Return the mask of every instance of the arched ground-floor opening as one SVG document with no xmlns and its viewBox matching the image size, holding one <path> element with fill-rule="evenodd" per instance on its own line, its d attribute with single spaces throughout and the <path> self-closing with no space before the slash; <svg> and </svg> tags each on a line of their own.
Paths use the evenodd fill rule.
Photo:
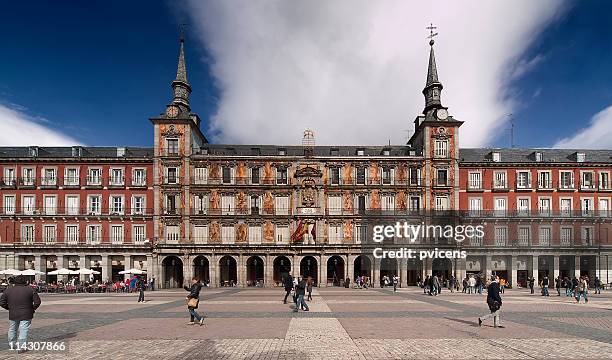
<svg viewBox="0 0 612 360">
<path fill-rule="evenodd" d="M 228 255 L 223 257 L 219 261 L 219 286 L 237 286 L 237 263 L 234 257 Z"/>
<path fill-rule="evenodd" d="M 178 257 L 174 256 L 168 256 L 162 261 L 163 273 L 164 278 L 163 279 L 165 288 L 179 288 L 183 286 L 183 263 Z"/>
<path fill-rule="evenodd" d="M 198 278 L 203 284 L 207 284 L 210 282 L 209 265 L 209 260 L 204 256 L 199 256 L 194 259 L 193 264 L 193 272 L 194 276 Z"/>
<path fill-rule="evenodd" d="M 291 261 L 287 257 L 283 256 L 279 256 L 274 259 L 273 265 L 273 281 L 276 286 L 283 286 L 284 280 L 291 272 Z"/>
<path fill-rule="evenodd" d="M 393 284 L 393 276 L 397 275 L 397 260 L 394 258 L 382 258 L 380 265 L 380 286 L 383 287 L 388 286 Z"/>
<path fill-rule="evenodd" d="M 328 259 L 327 264 L 327 285 L 338 286 L 342 286 L 344 283 L 345 274 L 344 273 L 344 260 L 340 256 L 334 255 Z"/>
<path fill-rule="evenodd" d="M 258 256 L 252 256 L 247 259 L 246 265 L 247 269 L 247 281 L 246 286 L 264 286 L 264 261 Z"/>
<path fill-rule="evenodd" d="M 305 256 L 300 263 L 300 276 L 307 280 L 310 278 L 313 282 L 313 286 L 317 286 L 318 282 L 318 264 L 316 259 L 312 256 Z"/>
<path fill-rule="evenodd" d="M 360 255 L 355 258 L 354 263 L 354 271 L 355 277 L 360 276 L 368 277 L 367 278 L 366 282 L 369 282 L 372 277 L 372 270 L 371 261 L 369 257 L 364 255 Z M 356 279 L 351 279 L 354 280 Z"/>
</svg>

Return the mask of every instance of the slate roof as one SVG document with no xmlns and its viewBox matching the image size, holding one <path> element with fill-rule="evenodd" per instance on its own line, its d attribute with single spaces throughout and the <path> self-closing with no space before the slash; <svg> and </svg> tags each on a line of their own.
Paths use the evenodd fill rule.
<svg viewBox="0 0 612 360">
<path fill-rule="evenodd" d="M 475 163 L 492 162 L 492 153 L 496 152 L 500 153 L 500 159 L 499 163 L 531 163 L 535 164 L 558 163 L 577 163 L 577 154 L 581 153 L 585 154 L 585 159 L 584 163 L 612 163 L 612 150 L 596 150 L 574 149 L 554 149 L 532 148 L 464 148 L 459 151 L 459 158 L 461 163 Z M 542 153 L 542 161 L 537 163 L 536 159 L 536 152 Z"/>
<path fill-rule="evenodd" d="M 143 147 L 127 147 L 123 148 L 113 147 L 80 147 L 81 151 L 81 158 L 118 158 L 116 157 L 130 158 L 153 159 L 153 148 Z M 37 158 L 69 158 L 73 157 L 73 148 L 80 148 L 78 147 L 0 147 L 0 158 L 30 158 L 30 149 L 37 149 Z M 125 149 L 125 156 L 118 156 L 118 149 Z"/>
</svg>

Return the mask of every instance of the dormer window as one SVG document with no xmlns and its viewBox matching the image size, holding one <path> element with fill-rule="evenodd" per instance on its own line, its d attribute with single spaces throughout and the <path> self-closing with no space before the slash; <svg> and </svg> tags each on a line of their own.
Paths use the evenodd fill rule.
<svg viewBox="0 0 612 360">
<path fill-rule="evenodd" d="M 285 156 L 286 154 L 286 150 L 284 149 L 278 149 L 278 155 L 281 156 Z"/>
<path fill-rule="evenodd" d="M 29 156 L 32 157 L 37 157 L 38 155 L 38 147 L 30 147 L 29 150 Z"/>
<path fill-rule="evenodd" d="M 501 154 L 498 152 L 492 152 L 492 161 L 495 162 L 500 162 L 501 160 Z"/>
<path fill-rule="evenodd" d="M 579 153 L 581 152 L 577 153 L 576 154 L 576 159 L 577 159 L 576 161 L 581 163 L 584 162 L 585 162 L 586 158 L 586 154 L 584 153 Z"/>
<path fill-rule="evenodd" d="M 339 156 L 339 149 L 335 148 L 331 148 L 333 149 L 330 149 L 330 155 L 333 156 Z"/>
<path fill-rule="evenodd" d="M 543 153 L 541 152 L 535 152 L 535 161 L 538 162 L 542 162 L 543 160 Z"/>
<path fill-rule="evenodd" d="M 383 152 L 383 156 L 389 156 L 390 154 L 390 150 L 388 149 L 384 149 Z"/>
<path fill-rule="evenodd" d="M 82 151 L 81 153 L 82 148 L 77 146 L 78 147 L 72 147 L 72 157 L 80 157 L 82 155 Z"/>
<path fill-rule="evenodd" d="M 365 154 L 365 150 L 363 149 L 357 149 L 357 156 L 364 156 Z"/>
</svg>

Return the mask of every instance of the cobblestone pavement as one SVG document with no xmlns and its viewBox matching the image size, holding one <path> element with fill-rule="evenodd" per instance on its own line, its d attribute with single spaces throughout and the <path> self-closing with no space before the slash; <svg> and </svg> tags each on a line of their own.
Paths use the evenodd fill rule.
<svg viewBox="0 0 612 360">
<path fill-rule="evenodd" d="M 436 297 L 426 295 L 418 288 L 399 289 L 395 293 L 390 289 L 359 289 L 327 288 L 315 289 L 309 312 L 293 313 L 291 304 L 282 304 L 282 289 L 203 289 L 203 299 L 199 311 L 206 316 L 204 326 L 189 326 L 183 290 L 147 292 L 147 303 L 137 304 L 137 294 L 88 294 L 66 295 L 42 294 L 43 304 L 36 314 L 31 330 L 31 341 L 64 342 L 68 348 L 65 352 L 33 351 L 18 355 L 10 351 L 4 341 L 0 346 L 0 359 L 295 359 L 447 359 L 484 358 L 499 359 L 568 358 L 612 358 L 612 292 L 591 296 L 588 304 L 577 304 L 572 297 L 532 295 L 522 289 L 506 291 L 503 295 L 502 320 L 505 329 L 494 329 L 490 321 L 479 327 L 476 318 L 488 312 L 484 295 L 471 295 L 446 291 Z M 0 332 L 6 334 L 8 313 L 4 312 L 0 323 Z"/>
</svg>

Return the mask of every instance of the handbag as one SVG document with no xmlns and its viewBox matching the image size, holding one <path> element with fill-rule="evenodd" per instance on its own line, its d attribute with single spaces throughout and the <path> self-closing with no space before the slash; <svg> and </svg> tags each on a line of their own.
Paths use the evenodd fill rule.
<svg viewBox="0 0 612 360">
<path fill-rule="evenodd" d="M 501 306 L 500 302 L 496 300 L 492 300 L 494 301 L 488 303 L 489 308 L 491 312 L 495 312 L 499 310 Z"/>
<path fill-rule="evenodd" d="M 199 303 L 199 299 L 195 298 L 191 298 L 187 300 L 187 304 L 188 308 L 192 308 L 194 309 L 198 308 Z"/>
</svg>

